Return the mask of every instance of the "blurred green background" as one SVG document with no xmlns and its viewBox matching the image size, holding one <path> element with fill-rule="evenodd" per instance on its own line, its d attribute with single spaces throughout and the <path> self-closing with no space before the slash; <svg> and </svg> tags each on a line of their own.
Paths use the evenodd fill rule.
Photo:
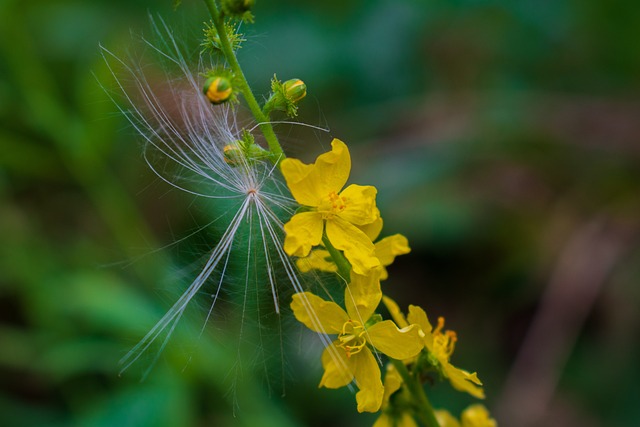
<svg viewBox="0 0 640 427">
<path fill-rule="evenodd" d="M 266 93 L 271 76 L 303 78 L 310 93 L 300 108 L 300 121 L 331 129 L 327 134 L 293 126 L 278 126 L 287 151 L 303 157 L 326 146 L 333 135 L 351 144 L 354 161 L 353 182 L 377 185 L 386 234 L 402 232 L 411 240 L 412 253 L 397 260 L 385 289 L 403 305 L 421 304 L 433 318 L 443 314 L 460 339 L 452 363 L 479 373 L 488 395 L 486 403 L 503 426 L 631 427 L 640 423 L 637 400 L 640 395 L 640 107 L 640 8 L 636 1 L 566 1 L 392 0 L 302 2 L 257 0 L 255 25 L 244 27 L 250 37 L 239 57 L 258 93 Z M 202 22 L 208 19 L 204 6 L 191 0 L 174 12 L 169 1 L 0 1 L 0 410 L 1 426 L 277 426 L 370 425 L 376 417 L 357 414 L 350 391 L 319 390 L 319 348 L 300 344 L 289 347 L 284 385 L 268 383 L 250 370 L 232 375 L 236 350 L 232 333 L 212 325 L 197 339 L 206 306 L 184 321 L 184 331 L 176 334 L 145 381 L 139 381 L 154 355 L 118 377 L 118 361 L 179 297 L 211 244 L 204 235 L 156 252 L 214 218 L 205 206 L 159 182 L 143 161 L 141 141 L 103 91 L 116 89 L 98 49 L 101 43 L 121 58 L 149 28 L 148 14 L 161 14 L 196 52 Z M 441 384 L 430 394 L 435 405 L 458 412 L 473 401 Z M 309 338 L 293 326 L 284 333 L 301 342 Z M 265 361 L 266 370 L 281 365 L 280 356 Z"/>
</svg>

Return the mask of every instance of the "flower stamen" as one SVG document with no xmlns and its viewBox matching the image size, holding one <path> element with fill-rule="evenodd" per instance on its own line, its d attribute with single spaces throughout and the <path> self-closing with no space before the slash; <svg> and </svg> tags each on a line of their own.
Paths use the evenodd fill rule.
<svg viewBox="0 0 640 427">
<path fill-rule="evenodd" d="M 318 208 L 318 211 L 323 214 L 323 219 L 329 219 L 336 215 L 340 214 L 346 209 L 347 205 L 345 198 L 332 191 L 332 192 L 327 195 L 325 199 Z"/>
<path fill-rule="evenodd" d="M 348 357 L 358 353 L 366 346 L 365 332 L 366 333 L 364 326 L 359 322 L 351 319 L 343 324 L 342 330 L 338 337 L 339 342 L 338 346 L 344 349 Z"/>
<path fill-rule="evenodd" d="M 455 344 L 457 340 L 457 334 L 453 331 L 446 330 L 443 334 L 442 330 L 444 327 L 445 320 L 444 317 L 439 317 L 437 327 L 433 330 L 434 346 L 434 351 L 438 356 L 449 360 L 455 349 Z"/>
</svg>

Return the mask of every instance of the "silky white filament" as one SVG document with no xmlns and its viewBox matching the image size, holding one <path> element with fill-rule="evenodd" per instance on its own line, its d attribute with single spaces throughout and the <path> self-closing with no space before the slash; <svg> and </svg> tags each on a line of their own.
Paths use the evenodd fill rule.
<svg viewBox="0 0 640 427">
<path fill-rule="evenodd" d="M 240 164 L 231 165 L 225 161 L 222 147 L 240 138 L 240 132 L 233 108 L 223 105 L 213 107 L 201 93 L 202 76 L 198 73 L 214 65 L 201 57 L 195 72 L 181 52 L 182 48 L 165 21 L 152 19 L 152 26 L 160 41 L 157 46 L 143 38 L 144 46 L 179 71 L 179 77 L 174 77 L 166 69 L 161 91 L 146 77 L 142 66 L 130 65 L 102 46 L 103 55 L 124 99 L 124 105 L 114 102 L 145 141 L 145 159 L 150 168 L 160 179 L 173 187 L 198 197 L 213 199 L 237 199 L 237 209 L 228 217 L 225 231 L 210 251 L 201 271 L 169 310 L 157 323 L 121 360 L 122 372 L 137 361 L 157 340 L 161 342 L 160 347 L 145 374 L 153 367 L 191 301 L 211 279 L 215 271 L 221 278 L 215 283 L 207 319 L 211 316 L 220 292 L 225 285 L 225 275 L 234 244 L 238 241 L 238 233 L 244 223 L 255 224 L 258 228 L 255 240 L 252 236 L 251 224 L 247 244 L 249 253 L 259 254 L 266 264 L 266 279 L 257 285 L 268 287 L 273 297 L 273 303 L 276 313 L 280 311 L 279 289 L 286 285 L 290 293 L 304 291 L 295 266 L 282 248 L 283 232 L 282 214 L 290 218 L 297 206 L 279 176 L 275 166 L 269 163 L 244 161 Z M 168 175 L 157 167 L 149 156 L 150 152 L 158 153 L 188 173 Z M 343 365 L 326 333 L 320 333 L 321 343 L 328 348 L 337 364 Z M 302 301 L 307 308 L 316 330 L 323 331 L 322 327 L 309 302 L 303 296 Z M 284 271 L 286 284 L 279 283 L 277 271 Z M 116 72 L 115 65 L 124 68 L 126 80 Z M 131 81 L 134 93 L 130 93 L 126 81 Z M 248 288 L 250 279 L 247 274 L 244 287 Z"/>
</svg>

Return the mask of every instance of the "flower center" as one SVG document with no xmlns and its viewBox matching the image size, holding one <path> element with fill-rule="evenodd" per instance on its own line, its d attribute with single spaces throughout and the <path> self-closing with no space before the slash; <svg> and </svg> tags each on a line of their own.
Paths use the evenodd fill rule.
<svg viewBox="0 0 640 427">
<path fill-rule="evenodd" d="M 346 199 L 335 192 L 331 192 L 324 199 L 318 208 L 318 211 L 322 213 L 324 219 L 328 219 L 335 215 L 340 213 L 346 209 Z"/>
<path fill-rule="evenodd" d="M 360 322 L 351 319 L 343 324 L 342 332 L 338 336 L 339 343 L 337 346 L 342 348 L 346 351 L 347 357 L 351 357 L 351 355 L 358 353 L 365 347 L 366 343 L 365 335 L 366 331 L 364 327 Z"/>
<path fill-rule="evenodd" d="M 453 331 L 448 331 L 442 332 L 445 320 L 444 317 L 439 317 L 437 327 L 433 331 L 433 342 L 434 352 L 438 359 L 445 359 L 448 361 L 453 353 L 455 348 L 455 344 L 457 340 L 457 334 Z"/>
</svg>

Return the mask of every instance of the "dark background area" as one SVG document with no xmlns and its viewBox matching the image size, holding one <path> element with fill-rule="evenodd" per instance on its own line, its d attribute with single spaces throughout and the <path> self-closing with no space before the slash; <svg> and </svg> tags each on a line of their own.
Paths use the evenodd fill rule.
<svg viewBox="0 0 640 427">
<path fill-rule="evenodd" d="M 634 1 L 459 1 L 387 0 L 302 2 L 257 0 L 255 25 L 243 27 L 249 38 L 238 55 L 255 90 L 266 95 L 272 74 L 284 79 L 299 77 L 307 83 L 308 95 L 300 107 L 299 121 L 331 129 L 326 133 L 298 126 L 277 125 L 286 151 L 309 161 L 335 136 L 350 144 L 353 160 L 352 182 L 377 186 L 386 235 L 400 232 L 408 237 L 413 250 L 393 264 L 385 290 L 402 305 L 421 304 L 433 319 L 442 314 L 460 337 L 452 363 L 478 373 L 485 385 L 488 406 L 502 426 L 632 427 L 640 422 L 636 397 L 640 395 L 640 245 L 640 25 L 640 7 Z M 184 237 L 214 217 L 205 205 L 159 181 L 143 161 L 141 140 L 104 93 L 116 88 L 99 50 L 100 43 L 123 59 L 149 29 L 149 14 L 159 14 L 196 53 L 206 12 L 202 3 L 190 0 L 174 12 L 169 1 L 1 1 L 0 6 L 0 409 L 1 426 L 217 426 L 370 425 L 376 417 L 357 414 L 351 392 L 316 389 L 321 375 L 318 344 L 291 324 L 285 382 L 274 386 L 247 369 L 240 378 L 229 373 L 236 353 L 232 333 L 214 325 L 197 338 L 207 307 L 195 308 L 144 382 L 139 381 L 153 354 L 119 377 L 118 361 L 177 299 L 211 243 L 206 231 L 165 250 L 155 251 Z M 435 405 L 458 413 L 473 400 L 440 384 L 429 394 Z"/>
</svg>

